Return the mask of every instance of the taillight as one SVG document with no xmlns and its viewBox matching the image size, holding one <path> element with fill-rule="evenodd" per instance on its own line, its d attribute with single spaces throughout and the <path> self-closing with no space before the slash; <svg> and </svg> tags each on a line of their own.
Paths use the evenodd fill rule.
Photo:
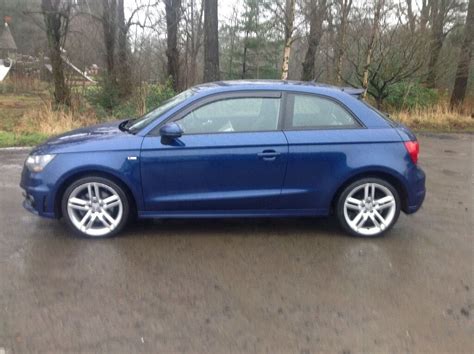
<svg viewBox="0 0 474 354">
<path fill-rule="evenodd" d="M 414 164 L 416 164 L 418 160 L 419 152 L 419 145 L 418 141 L 405 141 L 404 144 L 410 157 Z"/>
</svg>

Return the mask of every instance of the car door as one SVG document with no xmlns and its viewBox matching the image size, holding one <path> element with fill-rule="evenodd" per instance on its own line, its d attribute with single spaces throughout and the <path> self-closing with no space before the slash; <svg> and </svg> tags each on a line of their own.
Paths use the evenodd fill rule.
<svg viewBox="0 0 474 354">
<path fill-rule="evenodd" d="M 284 122 L 284 131 L 289 144 L 289 155 L 287 173 L 282 193 L 283 197 L 282 202 L 289 209 L 310 209 L 316 214 L 326 214 L 334 191 L 342 182 L 341 178 L 347 175 L 347 170 L 358 167 L 355 165 L 351 166 L 354 157 L 360 156 L 361 150 L 362 145 L 372 140 L 371 131 L 364 128 L 355 115 L 339 102 L 329 97 L 302 93 L 290 93 L 286 99 L 287 103 Z"/>
<path fill-rule="evenodd" d="M 281 92 L 258 92 L 221 93 L 204 99 L 193 104 L 164 123 L 175 122 L 183 129 L 183 135 L 170 141 L 159 136 L 159 126 L 143 140 L 141 155 L 141 169 L 144 200 L 147 211 L 154 212 L 224 212 L 242 210 L 264 210 L 274 208 L 279 200 L 287 163 L 288 145 L 280 126 Z"/>
</svg>

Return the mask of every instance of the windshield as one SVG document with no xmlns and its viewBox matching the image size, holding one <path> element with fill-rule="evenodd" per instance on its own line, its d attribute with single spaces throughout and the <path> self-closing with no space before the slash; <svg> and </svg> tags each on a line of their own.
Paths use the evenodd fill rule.
<svg viewBox="0 0 474 354">
<path fill-rule="evenodd" d="M 166 101 L 161 105 L 143 116 L 134 120 L 130 121 L 127 125 L 127 129 L 132 132 L 136 132 L 147 126 L 154 121 L 163 114 L 171 109 L 175 107 L 193 95 L 194 95 L 195 91 L 190 89 L 181 93 Z"/>
</svg>

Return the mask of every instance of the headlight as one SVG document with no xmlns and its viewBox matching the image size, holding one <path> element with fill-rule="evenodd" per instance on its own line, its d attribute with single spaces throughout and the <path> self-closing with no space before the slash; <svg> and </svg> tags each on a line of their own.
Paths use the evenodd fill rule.
<svg viewBox="0 0 474 354">
<path fill-rule="evenodd" d="M 26 167 L 32 172 L 41 172 L 46 166 L 55 156 L 56 155 L 49 154 L 45 155 L 29 155 L 25 163 Z"/>
</svg>

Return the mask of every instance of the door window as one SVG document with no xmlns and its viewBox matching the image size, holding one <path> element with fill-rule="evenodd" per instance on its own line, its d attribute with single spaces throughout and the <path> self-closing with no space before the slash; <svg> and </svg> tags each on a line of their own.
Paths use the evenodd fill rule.
<svg viewBox="0 0 474 354">
<path fill-rule="evenodd" d="M 201 134 L 214 133 L 237 132 L 270 131 L 274 131 L 278 129 L 278 125 L 280 106 L 280 98 L 270 98 L 258 97 L 256 98 L 235 98 L 225 99 L 209 103 L 192 111 L 182 118 L 176 121 L 183 130 L 184 134 Z"/>
<path fill-rule="evenodd" d="M 321 128 L 358 127 L 360 126 L 350 113 L 340 105 L 332 100 L 313 95 L 293 95 L 289 95 L 289 103 L 293 102 L 293 113 L 292 118 L 289 124 L 289 129 L 317 129 Z"/>
</svg>

